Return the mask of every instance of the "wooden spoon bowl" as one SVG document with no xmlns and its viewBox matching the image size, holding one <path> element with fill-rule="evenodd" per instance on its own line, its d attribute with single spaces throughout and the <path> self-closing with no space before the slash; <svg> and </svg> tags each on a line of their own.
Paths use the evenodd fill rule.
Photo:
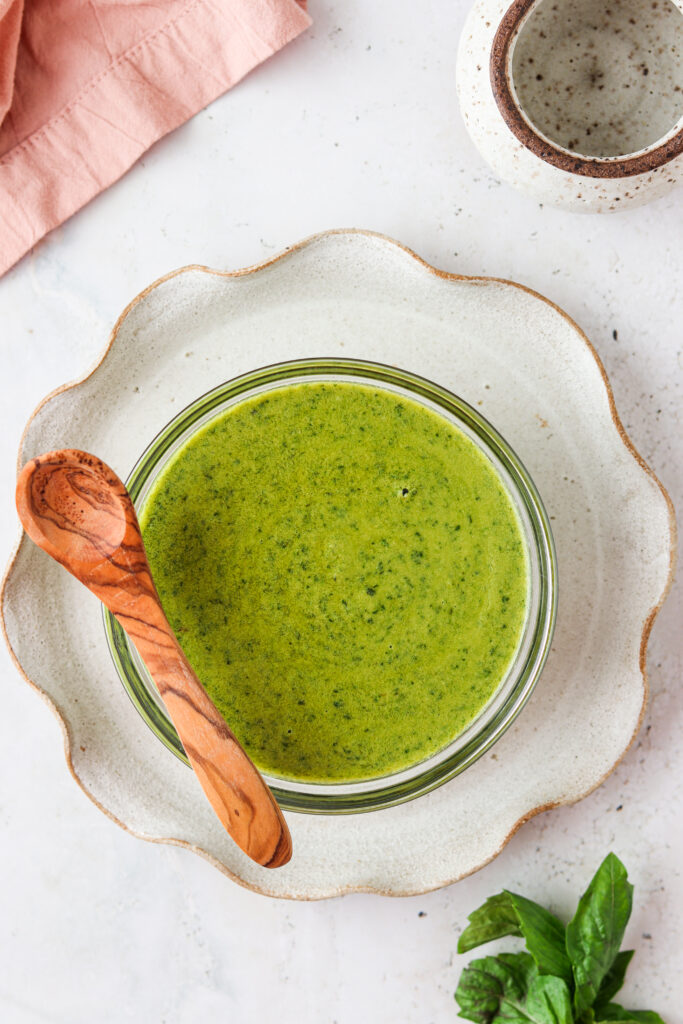
<svg viewBox="0 0 683 1024">
<path fill-rule="evenodd" d="M 93 592 L 116 617 L 131 638 L 155 682 L 195 772 L 217 816 L 240 848 L 257 863 L 272 868 L 286 864 L 292 853 L 291 836 L 279 806 L 265 782 L 209 698 L 189 664 L 165 616 L 152 577 L 132 499 L 118 476 L 96 457 L 80 450 L 68 449 L 47 453 L 26 463 L 19 476 L 16 494 L 18 514 L 29 537 Z"/>
</svg>

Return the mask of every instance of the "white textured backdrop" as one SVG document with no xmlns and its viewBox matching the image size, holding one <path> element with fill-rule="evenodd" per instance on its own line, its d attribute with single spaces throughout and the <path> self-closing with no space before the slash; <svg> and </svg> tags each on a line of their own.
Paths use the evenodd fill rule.
<svg viewBox="0 0 683 1024">
<path fill-rule="evenodd" d="M 453 64 L 467 1 L 375 4 L 310 0 L 314 28 L 203 113 L 158 145 L 121 181 L 51 236 L 0 282 L 0 545 L 6 561 L 17 535 L 12 495 L 18 442 L 24 422 L 46 391 L 81 374 L 94 362 L 123 306 L 158 275 L 192 261 L 230 269 L 259 261 L 310 233 L 332 227 L 365 227 L 394 236 L 440 267 L 456 272 L 509 277 L 538 290 L 561 305 L 585 329 L 605 363 L 627 431 L 679 506 L 683 497 L 680 414 L 683 329 L 683 191 L 633 212 L 608 216 L 575 215 L 544 208 L 496 181 L 473 149 L 458 115 Z M 185 851 L 142 843 L 124 834 L 89 803 L 67 774 L 58 724 L 0 650 L 2 781 L 0 791 L 0 1019 L 9 1024 L 156 1022 L 187 1024 L 276 1018 L 287 1024 L 445 1024 L 457 1015 L 452 995 L 462 965 L 454 950 L 466 913 L 504 885 L 568 912 L 608 848 L 621 855 L 636 886 L 636 905 L 626 940 L 637 949 L 623 1002 L 657 1009 L 669 1024 L 683 1024 L 681 855 L 683 851 L 681 600 L 675 589 L 653 629 L 648 658 L 652 700 L 640 736 L 613 777 L 583 803 L 542 815 L 522 829 L 496 861 L 473 877 L 436 894 L 396 901 L 358 895 L 317 905 L 270 901 L 234 886 L 206 863 Z"/>
</svg>

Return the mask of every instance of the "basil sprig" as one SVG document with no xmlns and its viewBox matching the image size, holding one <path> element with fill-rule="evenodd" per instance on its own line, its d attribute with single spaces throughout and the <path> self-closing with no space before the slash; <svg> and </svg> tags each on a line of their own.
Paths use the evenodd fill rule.
<svg viewBox="0 0 683 1024">
<path fill-rule="evenodd" d="M 622 986 L 633 950 L 619 951 L 632 906 L 633 886 L 628 882 L 626 870 L 618 858 L 611 852 L 603 861 L 579 903 L 575 915 L 566 928 L 557 917 L 535 902 L 506 890 L 490 898 L 469 916 L 469 923 L 458 941 L 458 952 L 463 953 L 495 939 L 510 935 L 523 937 L 528 952 L 508 953 L 473 960 L 462 973 L 455 996 L 460 1010 L 459 1016 L 476 1024 L 642 1024 L 665 1024 L 656 1012 L 628 1010 L 611 1001 Z"/>
</svg>

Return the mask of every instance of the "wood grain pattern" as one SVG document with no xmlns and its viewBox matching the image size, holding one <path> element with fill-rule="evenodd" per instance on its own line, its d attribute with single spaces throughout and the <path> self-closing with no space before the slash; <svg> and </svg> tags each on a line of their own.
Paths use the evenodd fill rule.
<svg viewBox="0 0 683 1024">
<path fill-rule="evenodd" d="M 44 454 L 24 465 L 17 484 L 16 501 L 20 519 L 29 537 L 89 588 L 111 610 L 131 638 L 157 686 L 195 772 L 218 818 L 242 850 L 256 862 L 270 869 L 285 864 L 291 858 L 291 838 L 284 817 L 266 783 L 220 715 L 191 668 L 165 616 L 151 574 L 135 510 L 127 490 L 116 474 L 96 457 L 79 450 L 67 449 Z"/>
</svg>

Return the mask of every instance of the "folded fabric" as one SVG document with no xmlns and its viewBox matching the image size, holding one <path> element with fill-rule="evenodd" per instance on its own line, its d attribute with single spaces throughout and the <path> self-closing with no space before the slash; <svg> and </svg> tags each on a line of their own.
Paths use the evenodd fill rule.
<svg viewBox="0 0 683 1024">
<path fill-rule="evenodd" d="M 9 109 L 11 104 L 13 94 L 15 70 L 21 27 L 24 0 L 0 0 L 0 124 Z"/>
<path fill-rule="evenodd" d="M 296 0 L 116 0 L 26 0 L 21 20 L 23 0 L 0 0 L 0 118 L 5 115 L 0 126 L 0 274 L 5 272 L 40 239 L 122 175 L 155 141 L 181 124 L 241 79 L 244 75 L 303 31 L 311 23 L 303 3 Z"/>
</svg>

